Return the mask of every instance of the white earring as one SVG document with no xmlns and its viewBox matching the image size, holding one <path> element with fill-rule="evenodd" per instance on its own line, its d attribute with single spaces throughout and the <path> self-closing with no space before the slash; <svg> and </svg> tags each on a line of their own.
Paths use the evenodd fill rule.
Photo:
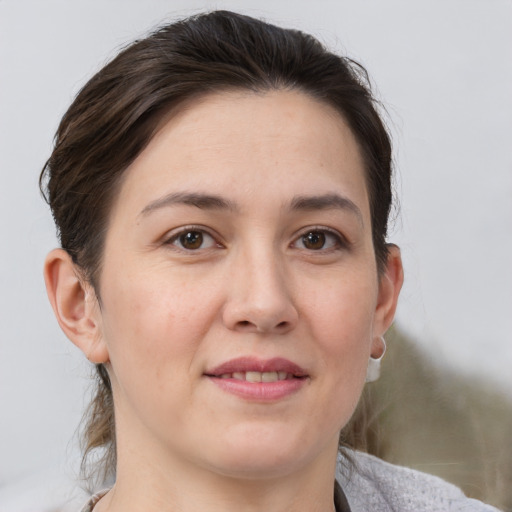
<svg viewBox="0 0 512 512">
<path fill-rule="evenodd" d="M 381 355 L 377 358 L 370 357 L 368 363 L 367 369 L 366 382 L 373 382 L 379 379 L 381 370 L 381 362 L 385 354 L 387 349 L 385 340 L 381 335 L 380 339 L 383 346 L 383 350 Z"/>
</svg>

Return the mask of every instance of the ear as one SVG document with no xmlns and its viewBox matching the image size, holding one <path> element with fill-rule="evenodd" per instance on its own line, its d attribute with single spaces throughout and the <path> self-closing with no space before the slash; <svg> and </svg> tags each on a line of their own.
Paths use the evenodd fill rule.
<svg viewBox="0 0 512 512">
<path fill-rule="evenodd" d="M 44 270 L 44 276 L 48 296 L 58 322 L 65 334 L 86 356 L 92 363 L 105 363 L 109 361 L 108 351 L 102 336 L 101 327 L 101 315 L 96 295 L 91 285 L 85 282 L 80 276 L 69 254 L 62 249 L 55 249 L 49 253 L 45 261 Z"/>
<path fill-rule="evenodd" d="M 379 288 L 377 305 L 374 323 L 374 342 L 372 348 L 372 353 L 379 350 L 380 341 L 376 343 L 384 334 L 391 325 L 394 318 L 400 291 L 403 283 L 404 277 L 403 269 L 400 251 L 399 247 L 393 244 L 388 244 L 388 256 L 384 271 L 379 280 Z"/>
</svg>

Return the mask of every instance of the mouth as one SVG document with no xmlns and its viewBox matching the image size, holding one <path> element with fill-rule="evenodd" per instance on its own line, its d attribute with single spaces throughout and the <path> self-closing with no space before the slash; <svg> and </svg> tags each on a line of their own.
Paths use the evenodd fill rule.
<svg viewBox="0 0 512 512">
<path fill-rule="evenodd" d="M 272 382 L 296 378 L 303 378 L 308 377 L 307 372 L 301 367 L 287 359 L 283 358 L 275 358 L 264 360 L 253 357 L 242 357 L 230 360 L 212 369 L 205 372 L 207 376 L 226 379 L 227 378 L 252 382 Z"/>
<path fill-rule="evenodd" d="M 251 357 L 244 357 L 231 360 L 205 372 L 204 376 L 208 378 L 224 391 L 242 398 L 252 401 L 266 402 L 278 400 L 295 393 L 302 387 L 309 378 L 308 373 L 296 364 L 284 358 L 278 358 L 263 360 Z"/>
<path fill-rule="evenodd" d="M 211 375 L 213 377 L 217 377 L 223 379 L 233 379 L 243 381 L 256 383 L 263 382 L 274 382 L 293 379 L 296 378 L 306 378 L 302 376 L 298 377 L 293 374 L 284 371 L 274 372 L 269 372 L 247 371 L 249 372 L 244 372 L 224 373 L 219 376 Z"/>
</svg>

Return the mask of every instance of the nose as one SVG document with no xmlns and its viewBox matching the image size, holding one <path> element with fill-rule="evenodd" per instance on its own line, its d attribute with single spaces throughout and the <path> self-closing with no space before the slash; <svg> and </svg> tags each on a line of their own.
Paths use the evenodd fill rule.
<svg viewBox="0 0 512 512">
<path fill-rule="evenodd" d="M 249 257 L 241 255 L 230 269 L 229 293 L 222 314 L 224 324 L 228 329 L 243 332 L 283 334 L 293 330 L 298 320 L 298 313 L 292 299 L 293 283 L 277 257 L 269 250 L 270 254 Z"/>
</svg>

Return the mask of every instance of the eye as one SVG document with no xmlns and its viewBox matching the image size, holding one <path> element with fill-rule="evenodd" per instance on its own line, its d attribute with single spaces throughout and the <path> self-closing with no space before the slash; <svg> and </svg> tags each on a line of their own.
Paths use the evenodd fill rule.
<svg viewBox="0 0 512 512">
<path fill-rule="evenodd" d="M 304 233 L 295 241 L 293 245 L 299 248 L 314 251 L 326 250 L 339 248 L 345 245 L 340 235 L 325 229 L 313 229 Z"/>
<path fill-rule="evenodd" d="M 181 231 L 170 237 L 166 243 L 166 244 L 175 246 L 180 249 L 188 251 L 196 251 L 202 249 L 208 249 L 214 247 L 220 247 L 220 244 L 209 234 L 203 230 L 197 229 L 190 229 L 190 228 Z"/>
</svg>

